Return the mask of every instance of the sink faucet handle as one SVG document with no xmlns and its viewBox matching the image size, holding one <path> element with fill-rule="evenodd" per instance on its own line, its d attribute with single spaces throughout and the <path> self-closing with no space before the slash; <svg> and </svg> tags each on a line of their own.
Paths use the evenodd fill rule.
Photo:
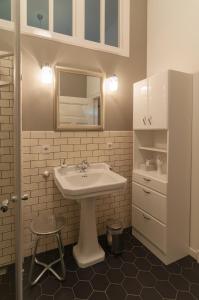
<svg viewBox="0 0 199 300">
<path fill-rule="evenodd" d="M 63 161 L 61 159 L 61 167 L 63 167 L 67 166 L 66 162 L 66 158 L 64 158 Z"/>
<path fill-rule="evenodd" d="M 87 165 L 88 168 L 90 165 L 87 160 L 83 160 L 82 163 L 82 164 Z"/>
</svg>

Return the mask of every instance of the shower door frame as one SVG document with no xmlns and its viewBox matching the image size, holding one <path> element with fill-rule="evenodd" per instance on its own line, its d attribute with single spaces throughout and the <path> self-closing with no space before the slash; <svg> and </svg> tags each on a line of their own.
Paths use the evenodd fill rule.
<svg viewBox="0 0 199 300">
<path fill-rule="evenodd" d="M 14 88 L 15 108 L 14 121 L 15 129 L 14 133 L 15 143 L 15 180 L 16 202 L 16 207 L 15 205 L 16 213 L 15 223 L 16 227 L 15 245 L 16 253 L 16 283 L 16 300 L 23 300 L 23 252 L 22 225 L 22 170 L 22 161 L 21 157 L 22 153 L 21 141 L 22 129 L 22 114 L 21 91 L 21 33 L 20 14 L 21 0 L 14 0 L 14 19 L 15 35 L 14 52 L 15 56 L 14 79 Z"/>
</svg>

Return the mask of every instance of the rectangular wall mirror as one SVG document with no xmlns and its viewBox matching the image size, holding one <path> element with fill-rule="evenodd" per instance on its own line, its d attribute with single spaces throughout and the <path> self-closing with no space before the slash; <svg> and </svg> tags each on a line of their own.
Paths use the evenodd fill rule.
<svg viewBox="0 0 199 300">
<path fill-rule="evenodd" d="M 74 69 L 60 66 L 56 66 L 55 69 L 56 76 L 55 103 L 56 112 L 55 116 L 56 126 L 56 130 L 103 130 L 103 118 L 104 120 L 103 111 L 104 110 L 103 103 L 103 87 L 104 73 L 99 73 L 93 72 L 86 70 Z"/>
</svg>

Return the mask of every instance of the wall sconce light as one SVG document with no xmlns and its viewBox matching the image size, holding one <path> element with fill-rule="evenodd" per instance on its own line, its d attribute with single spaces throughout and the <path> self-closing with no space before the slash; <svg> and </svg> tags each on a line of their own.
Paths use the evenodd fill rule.
<svg viewBox="0 0 199 300">
<path fill-rule="evenodd" d="M 51 84 L 53 80 L 53 71 L 51 67 L 49 67 L 51 66 L 46 64 L 42 66 L 41 71 L 41 79 L 44 84 Z"/>
<path fill-rule="evenodd" d="M 119 81 L 117 76 L 115 75 L 114 75 L 110 77 L 105 80 L 105 88 L 107 93 L 113 93 L 117 91 L 118 89 Z"/>
</svg>

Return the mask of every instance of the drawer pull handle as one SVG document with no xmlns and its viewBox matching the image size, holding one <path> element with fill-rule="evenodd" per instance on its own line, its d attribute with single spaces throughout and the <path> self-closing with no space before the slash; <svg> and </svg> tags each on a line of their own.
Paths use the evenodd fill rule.
<svg viewBox="0 0 199 300">
<path fill-rule="evenodd" d="M 142 120 L 145 126 L 146 126 L 146 118 L 145 116 Z"/>
<path fill-rule="evenodd" d="M 149 182 L 152 180 L 147 178 L 146 178 L 142 178 L 145 180 L 143 181 Z"/>
<path fill-rule="evenodd" d="M 151 194 L 151 192 L 144 189 L 143 188 L 143 192 L 147 194 Z"/>
<path fill-rule="evenodd" d="M 150 221 L 151 219 L 144 214 L 143 215 L 143 216 L 145 220 Z"/>
</svg>

